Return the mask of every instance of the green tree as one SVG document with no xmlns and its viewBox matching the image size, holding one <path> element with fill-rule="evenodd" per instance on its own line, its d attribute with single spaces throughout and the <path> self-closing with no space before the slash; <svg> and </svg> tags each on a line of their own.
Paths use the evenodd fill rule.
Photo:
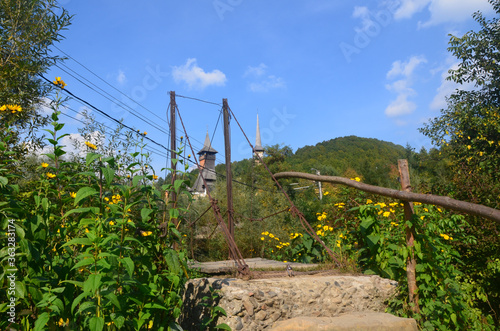
<svg viewBox="0 0 500 331">
<path fill-rule="evenodd" d="M 70 25 L 71 17 L 67 11 L 59 7 L 56 0 L 1 0 L 0 7 L 0 107 L 4 105 L 21 105 L 22 111 L 14 116 L 5 111 L 0 113 L 0 135 L 9 124 L 16 129 L 10 138 L 9 145 L 16 146 L 23 137 L 27 137 L 26 141 L 30 140 L 40 144 L 41 138 L 36 136 L 35 129 L 48 123 L 48 117 L 42 115 L 39 110 L 44 98 L 48 96 L 54 86 L 45 82 L 37 75 L 46 73 L 49 68 L 62 59 L 57 56 L 51 54 L 51 46 L 62 39 L 61 31 Z"/>
<path fill-rule="evenodd" d="M 461 84 L 470 84 L 474 86 L 472 90 L 459 89 L 448 98 L 448 107 L 442 110 L 440 116 L 433 119 L 419 131 L 432 139 L 435 144 L 441 148 L 441 152 L 449 157 L 451 176 L 454 188 L 447 193 L 458 199 L 467 200 L 500 209 L 500 132 L 500 69 L 499 65 L 500 57 L 500 0 L 489 0 L 497 15 L 491 20 L 486 19 L 482 13 L 478 12 L 473 15 L 480 27 L 480 31 L 470 31 L 459 37 L 451 35 L 448 49 L 459 61 L 458 68 L 450 70 L 448 80 Z M 500 265 L 498 258 L 500 254 L 500 226 L 489 221 L 470 217 L 470 231 L 479 239 L 476 245 L 460 245 L 461 251 L 468 259 L 464 268 L 470 277 L 469 282 L 479 288 L 476 296 L 484 302 L 481 307 L 483 312 L 500 316 L 500 285 L 498 281 Z"/>
<path fill-rule="evenodd" d="M 460 61 L 457 69 L 452 69 L 447 79 L 459 84 L 467 83 L 475 85 L 473 90 L 458 90 L 448 98 L 448 107 L 442 110 L 440 116 L 433 119 L 419 131 L 432 139 L 435 144 L 450 152 L 453 162 L 458 198 L 466 198 L 474 202 L 485 204 L 495 208 L 500 208 L 500 174 L 498 170 L 500 166 L 500 115 L 499 111 L 500 93 L 500 32 L 499 17 L 488 20 L 478 11 L 473 16 L 482 28 L 479 32 L 469 31 L 461 37 L 451 35 L 448 49 Z M 490 0 L 497 14 L 500 14 L 500 0 Z"/>
</svg>

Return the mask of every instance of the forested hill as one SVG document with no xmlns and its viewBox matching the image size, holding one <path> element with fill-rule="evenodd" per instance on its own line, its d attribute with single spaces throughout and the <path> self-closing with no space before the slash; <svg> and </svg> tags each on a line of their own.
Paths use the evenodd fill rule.
<svg viewBox="0 0 500 331">
<path fill-rule="evenodd" d="M 291 166 L 290 170 L 297 171 L 311 172 L 311 168 L 319 169 L 323 175 L 353 176 L 358 175 L 363 177 L 364 182 L 377 185 L 392 186 L 395 177 L 397 177 L 397 160 L 405 157 L 405 147 L 391 143 L 371 138 L 363 138 L 355 136 L 348 136 L 333 139 L 319 143 L 314 146 L 306 146 L 298 149 L 294 154 L 287 158 L 287 163 Z"/>
</svg>

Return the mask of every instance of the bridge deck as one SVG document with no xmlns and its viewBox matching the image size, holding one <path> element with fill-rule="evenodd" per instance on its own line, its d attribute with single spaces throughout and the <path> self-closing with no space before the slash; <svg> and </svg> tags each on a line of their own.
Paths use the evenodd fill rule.
<svg viewBox="0 0 500 331">
<path fill-rule="evenodd" d="M 307 269 L 314 268 L 318 266 L 317 264 L 308 264 L 288 262 L 286 263 L 279 261 L 269 260 L 261 258 L 250 258 L 245 260 L 246 264 L 248 265 L 251 270 L 278 270 L 282 269 L 284 272 L 288 263 L 292 266 L 293 270 L 302 270 Z M 198 269 L 202 272 L 208 274 L 212 274 L 231 273 L 237 270 L 234 260 L 225 260 L 227 261 L 204 262 L 193 262 L 188 265 L 194 269 Z"/>
</svg>

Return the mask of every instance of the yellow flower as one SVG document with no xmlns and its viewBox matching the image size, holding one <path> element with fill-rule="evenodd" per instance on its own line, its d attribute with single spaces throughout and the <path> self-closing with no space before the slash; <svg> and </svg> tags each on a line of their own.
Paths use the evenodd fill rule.
<svg viewBox="0 0 500 331">
<path fill-rule="evenodd" d="M 265 235 L 266 235 L 266 236 L 270 234 L 268 233 L 270 232 L 266 231 L 260 234 Z"/>
<path fill-rule="evenodd" d="M 144 135 L 147 135 L 147 132 L 144 132 Z"/>
<path fill-rule="evenodd" d="M 287 260 L 282 261 L 285 263 L 287 263 Z"/>
<path fill-rule="evenodd" d="M 95 150 L 97 149 L 96 145 L 93 144 L 87 141 L 84 143 L 90 148 Z"/>
<path fill-rule="evenodd" d="M 159 179 L 158 178 L 158 176 L 157 175 L 153 175 L 153 180 Z"/>
<path fill-rule="evenodd" d="M 372 204 L 373 202 L 371 199 L 367 199 L 366 204 Z"/>
<path fill-rule="evenodd" d="M 327 191 L 322 195 L 326 195 L 325 196 L 329 194 L 329 192 Z"/>
<path fill-rule="evenodd" d="M 85 230 L 85 233 L 89 233 L 89 231 L 87 227 Z"/>
<path fill-rule="evenodd" d="M 48 164 L 44 162 L 43 163 L 42 161 L 41 166 L 44 168 L 48 167 Z"/>
<path fill-rule="evenodd" d="M 191 154 L 189 154 L 188 157 L 189 159 L 191 156 Z"/>
<path fill-rule="evenodd" d="M 4 111 L 8 108 L 7 107 L 6 105 L 2 105 L 0 108 L 0 111 Z"/>
<path fill-rule="evenodd" d="M 448 240 L 453 239 L 451 237 L 446 234 L 440 234 L 441 238 L 442 236 L 444 240 Z"/>
<path fill-rule="evenodd" d="M 45 174 L 47 175 L 46 176 L 50 179 L 54 178 L 55 176 L 56 178 L 56 175 L 49 172 Z"/>
<path fill-rule="evenodd" d="M 64 326 L 68 326 L 69 324 L 69 318 L 67 318 L 66 323 L 61 317 L 57 324 L 62 327 Z"/>
<path fill-rule="evenodd" d="M 390 216 L 390 212 L 387 211 L 383 213 L 383 216 L 386 217 Z"/>
<path fill-rule="evenodd" d="M 399 224 L 394 222 L 391 222 L 391 225 L 395 227 L 399 226 Z"/>
<path fill-rule="evenodd" d="M 263 237 L 259 238 L 263 241 L 266 239 Z"/>
<path fill-rule="evenodd" d="M 270 238 L 274 238 L 274 236 L 271 232 L 269 235 Z"/>
<path fill-rule="evenodd" d="M 60 78 L 62 77 L 56 77 L 56 80 L 52 82 L 57 86 L 61 86 L 59 87 L 63 88 L 68 85 Z"/>
<path fill-rule="evenodd" d="M 152 234 L 152 232 L 150 231 L 144 231 L 140 234 L 145 237 L 146 236 L 148 236 Z"/>
<path fill-rule="evenodd" d="M 109 224 L 110 225 L 112 226 L 116 224 L 112 221 L 110 221 Z"/>
</svg>

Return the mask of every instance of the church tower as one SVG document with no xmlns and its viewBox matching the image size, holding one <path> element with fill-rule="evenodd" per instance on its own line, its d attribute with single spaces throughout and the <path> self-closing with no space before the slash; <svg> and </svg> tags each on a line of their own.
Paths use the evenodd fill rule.
<svg viewBox="0 0 500 331">
<path fill-rule="evenodd" d="M 258 114 L 257 115 L 256 137 L 256 140 L 254 148 L 254 159 L 256 159 L 256 163 L 260 163 L 259 157 L 262 158 L 263 158 L 264 152 L 264 148 L 262 147 L 260 131 L 259 120 Z"/>
<path fill-rule="evenodd" d="M 201 195 L 205 195 L 207 190 L 211 190 L 215 184 L 216 180 L 215 165 L 216 156 L 215 156 L 218 152 L 213 148 L 212 148 L 209 136 L 208 131 L 207 132 L 205 140 L 204 145 L 201 150 L 197 153 L 199 156 L 199 174 L 193 186 L 193 190 L 197 193 Z M 205 187 L 205 184 L 201 176 L 203 176 L 208 187 Z"/>
</svg>

